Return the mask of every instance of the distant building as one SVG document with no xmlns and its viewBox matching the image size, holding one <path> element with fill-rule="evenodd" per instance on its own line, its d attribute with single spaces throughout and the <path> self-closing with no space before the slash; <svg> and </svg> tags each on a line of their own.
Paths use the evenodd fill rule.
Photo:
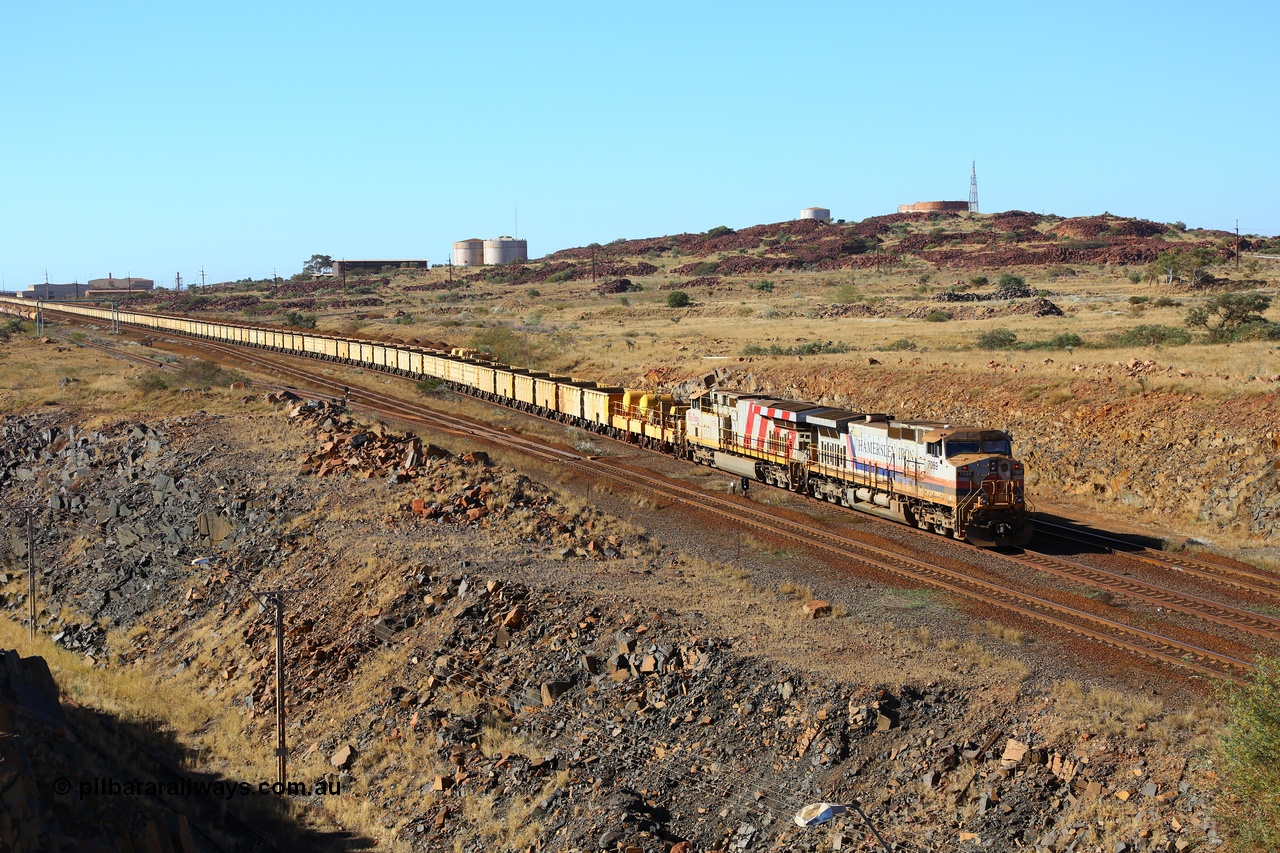
<svg viewBox="0 0 1280 853">
<path fill-rule="evenodd" d="M 465 240 L 457 241 L 453 244 L 453 264 L 457 266 L 478 266 L 484 264 L 484 240 L 477 238 L 470 238 Z"/>
<path fill-rule="evenodd" d="M 118 296 L 136 292 L 153 290 L 155 284 L 154 280 L 137 277 L 127 277 L 123 279 L 116 279 L 109 274 L 107 278 L 92 279 L 87 283 L 72 283 L 68 284 L 42 283 L 30 285 L 25 290 L 18 293 L 18 297 L 30 300 L 73 300 L 87 298 Z"/>
<path fill-rule="evenodd" d="M 152 290 L 155 286 L 154 280 L 130 276 L 123 279 L 115 279 L 110 273 L 107 278 L 91 279 L 88 283 L 88 287 L 93 290 L 117 290 L 127 292 L 142 290 Z"/>
<path fill-rule="evenodd" d="M 826 222 L 830 222 L 832 217 L 830 209 L 818 207 L 811 207 L 805 209 L 800 212 L 799 219 L 814 219 Z"/>
<path fill-rule="evenodd" d="M 388 269 L 427 269 L 431 266 L 427 259 L 390 259 L 350 260 L 333 260 L 333 275 L 340 278 L 346 275 L 363 275 L 380 274 Z"/>
<path fill-rule="evenodd" d="M 898 213 L 917 212 L 968 212 L 971 204 L 967 201 L 926 201 L 905 205 L 898 206 Z"/>
<path fill-rule="evenodd" d="M 483 259 L 485 265 L 500 265 L 516 261 L 528 261 L 528 251 L 527 240 L 508 236 L 502 236 L 492 239 L 483 241 Z"/>
</svg>

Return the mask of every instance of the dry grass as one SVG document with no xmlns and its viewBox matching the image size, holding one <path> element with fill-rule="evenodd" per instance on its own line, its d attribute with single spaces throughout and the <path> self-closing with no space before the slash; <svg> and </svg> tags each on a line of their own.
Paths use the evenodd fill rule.
<svg viewBox="0 0 1280 853">
<path fill-rule="evenodd" d="M 1125 692 L 1099 687 L 1082 688 L 1077 682 L 1063 681 L 1053 685 L 1052 696 L 1059 716 L 1089 732 L 1107 735 L 1131 735 L 1138 730 L 1138 725 L 1145 725 L 1161 717 L 1163 713 L 1163 704 L 1158 700 Z"/>
</svg>

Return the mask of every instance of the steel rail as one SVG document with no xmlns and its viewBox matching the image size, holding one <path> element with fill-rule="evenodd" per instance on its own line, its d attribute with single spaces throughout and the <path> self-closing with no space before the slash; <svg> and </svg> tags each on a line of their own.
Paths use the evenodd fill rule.
<svg viewBox="0 0 1280 853">
<path fill-rule="evenodd" d="M 1037 518 L 1035 522 L 1037 529 L 1043 529 L 1050 535 L 1064 540 L 1088 544 L 1094 541 L 1109 552 L 1121 557 L 1126 557 L 1160 567 L 1184 573 L 1202 580 L 1228 585 L 1241 590 L 1269 597 L 1280 598 L 1280 576 L 1229 567 L 1155 550 L 1144 546 L 1137 546 L 1138 550 L 1130 550 L 1136 546 L 1121 539 L 1089 531 L 1082 531 Z M 1112 545 L 1126 546 L 1121 548 Z"/>
</svg>

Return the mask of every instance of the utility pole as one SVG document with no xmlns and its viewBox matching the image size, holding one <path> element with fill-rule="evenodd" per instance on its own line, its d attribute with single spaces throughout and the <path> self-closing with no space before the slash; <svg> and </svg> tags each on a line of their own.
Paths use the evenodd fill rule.
<svg viewBox="0 0 1280 853">
<path fill-rule="evenodd" d="M 287 749 L 285 727 L 284 647 L 284 620 L 283 613 L 285 596 L 302 591 L 297 589 L 287 590 L 250 590 L 257 597 L 264 608 L 269 606 L 274 608 L 274 629 L 276 649 L 276 718 L 277 740 L 275 753 L 277 758 L 278 781 L 282 788 L 282 793 L 287 790 Z"/>
<path fill-rule="evenodd" d="M 1235 230 L 1236 238 L 1235 245 L 1236 265 L 1237 273 L 1240 269 L 1240 248 L 1239 225 L 1239 221 L 1237 218 Z"/>
<path fill-rule="evenodd" d="M 45 508 L 38 503 L 12 505 L 8 507 L 13 511 L 23 513 L 25 517 L 25 533 L 29 582 L 28 590 L 29 637 L 34 641 L 36 634 L 37 607 L 36 603 L 37 593 L 37 580 L 34 553 L 34 519 L 36 514 Z"/>
<path fill-rule="evenodd" d="M 201 284 L 202 292 L 205 285 L 205 272 L 202 264 L 200 273 L 201 277 Z"/>
<path fill-rule="evenodd" d="M 285 597 L 303 591 L 298 589 L 254 590 L 250 588 L 250 593 L 256 598 L 263 609 L 274 608 L 273 618 L 276 652 L 275 662 L 276 678 L 276 724 L 277 734 L 275 754 L 277 758 L 278 781 L 282 788 L 282 794 L 287 791 L 287 748 L 285 728 L 284 647 L 284 612 Z M 210 556 L 192 559 L 191 566 L 209 566 L 216 562 L 230 562 L 223 556 Z M 230 574 L 238 579 L 245 580 L 233 567 L 229 567 Z"/>
</svg>

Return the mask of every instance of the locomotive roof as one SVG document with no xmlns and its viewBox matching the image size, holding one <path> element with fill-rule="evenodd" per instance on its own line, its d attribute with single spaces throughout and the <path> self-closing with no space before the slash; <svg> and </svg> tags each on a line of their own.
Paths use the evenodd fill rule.
<svg viewBox="0 0 1280 853">
<path fill-rule="evenodd" d="M 935 442 L 950 437 L 963 437 L 969 440 L 979 440 L 991 438 L 1009 438 L 1008 433 L 1002 430 L 972 426 L 954 426 L 947 424 L 931 430 L 924 435 L 922 440 L 926 442 Z"/>
</svg>

